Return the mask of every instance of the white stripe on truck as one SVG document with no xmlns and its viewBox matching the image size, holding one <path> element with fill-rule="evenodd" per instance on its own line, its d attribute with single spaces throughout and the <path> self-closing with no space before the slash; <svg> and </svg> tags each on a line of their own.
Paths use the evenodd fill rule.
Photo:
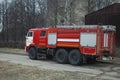
<svg viewBox="0 0 120 80">
<path fill-rule="evenodd" d="M 58 38 L 57 41 L 62 42 L 79 42 L 79 39 L 66 39 Z"/>
</svg>

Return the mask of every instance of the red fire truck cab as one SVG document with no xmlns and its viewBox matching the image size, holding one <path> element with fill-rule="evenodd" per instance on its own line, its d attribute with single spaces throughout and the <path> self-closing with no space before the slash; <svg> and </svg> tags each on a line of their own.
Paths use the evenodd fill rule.
<svg viewBox="0 0 120 80">
<path fill-rule="evenodd" d="M 26 44 L 25 48 L 28 53 L 30 59 L 36 59 L 42 55 L 45 55 L 47 59 L 48 58 L 52 58 L 55 57 L 55 60 L 60 63 L 68 63 L 68 62 L 73 65 L 79 65 L 85 62 L 98 59 L 111 59 L 114 57 L 115 53 L 115 26 L 107 25 L 85 25 L 83 26 L 59 26 L 56 28 L 38 28 L 30 29 L 27 34 L 26 39 Z"/>
</svg>

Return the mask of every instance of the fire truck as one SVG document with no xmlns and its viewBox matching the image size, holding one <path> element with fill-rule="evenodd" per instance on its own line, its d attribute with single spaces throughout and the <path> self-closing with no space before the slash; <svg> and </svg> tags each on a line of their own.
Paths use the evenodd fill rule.
<svg viewBox="0 0 120 80">
<path fill-rule="evenodd" d="M 63 25 L 65 26 L 57 26 L 57 28 L 34 28 L 29 30 L 26 37 L 26 44 L 25 49 L 28 54 L 29 58 L 33 60 L 37 59 L 42 56 L 44 55 L 48 59 L 55 58 L 56 62 L 64 64 L 67 63 L 69 63 L 73 65 L 80 65 L 84 63 L 84 62 L 95 61 L 98 59 L 101 60 L 112 60 L 115 54 L 115 35 L 116 27 L 111 25 L 91 25 L 71 26 L 67 26 Z"/>
</svg>

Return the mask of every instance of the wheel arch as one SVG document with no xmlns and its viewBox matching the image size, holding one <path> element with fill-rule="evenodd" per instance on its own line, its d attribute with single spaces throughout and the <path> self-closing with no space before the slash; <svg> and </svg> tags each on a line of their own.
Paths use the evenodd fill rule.
<svg viewBox="0 0 120 80">
<path fill-rule="evenodd" d="M 29 52 L 30 48 L 35 48 L 33 49 L 37 50 L 37 47 L 34 45 L 30 45 L 28 49 Z"/>
</svg>

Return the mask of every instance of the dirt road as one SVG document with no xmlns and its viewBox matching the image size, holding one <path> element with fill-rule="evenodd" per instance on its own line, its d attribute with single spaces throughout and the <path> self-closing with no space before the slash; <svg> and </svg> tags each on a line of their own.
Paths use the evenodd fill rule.
<svg viewBox="0 0 120 80">
<path fill-rule="evenodd" d="M 42 60 L 31 60 L 27 57 L 29 56 L 22 55 L 8 54 L 0 53 L 0 61 L 6 61 L 14 63 L 19 64 L 36 67 L 41 69 L 45 69 L 57 71 L 63 71 L 74 72 L 90 76 L 103 78 L 105 79 L 120 80 L 120 64 L 106 63 L 101 62 L 94 64 L 85 64 L 81 66 L 74 66 L 67 64 L 59 64 L 54 61 Z"/>
</svg>

